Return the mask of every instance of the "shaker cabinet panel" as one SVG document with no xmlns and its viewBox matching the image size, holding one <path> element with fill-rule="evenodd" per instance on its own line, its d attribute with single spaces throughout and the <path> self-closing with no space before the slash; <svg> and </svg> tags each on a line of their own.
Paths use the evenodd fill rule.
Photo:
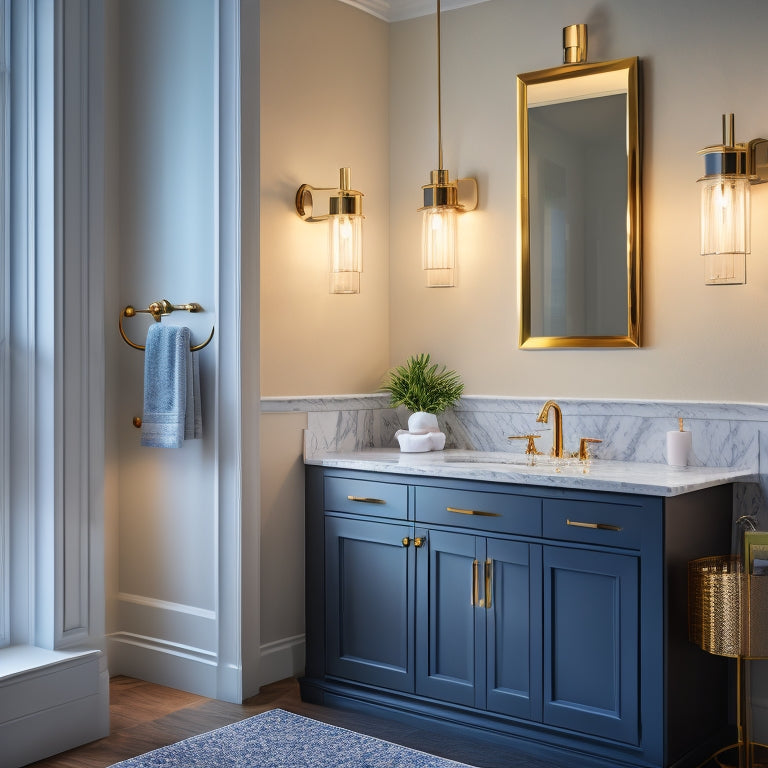
<svg viewBox="0 0 768 768">
<path fill-rule="evenodd" d="M 533 536 L 541 535 L 541 500 L 535 497 L 505 493 L 499 493 L 483 491 L 469 491 L 449 488 L 415 487 L 415 514 L 417 523 L 437 524 L 483 531 L 529 535 Z"/>
<path fill-rule="evenodd" d="M 544 504 L 543 520 L 544 536 L 548 538 L 568 541 L 581 542 L 593 545 L 637 549 L 641 548 L 645 508 L 639 502 L 633 505 L 598 501 L 577 501 L 566 499 L 545 499 Z"/>
<path fill-rule="evenodd" d="M 480 601 L 479 566 L 483 554 L 477 552 L 477 540 L 473 535 L 430 530 L 426 545 L 420 549 L 417 559 L 417 634 L 418 638 L 416 692 L 422 695 L 474 707 L 477 700 L 483 700 L 484 676 L 478 677 L 477 670 L 481 663 L 482 645 L 478 643 L 478 633 L 486 617 L 475 609 L 474 601 Z"/>
<path fill-rule="evenodd" d="M 330 674 L 402 691 L 413 691 L 413 547 L 402 542 L 410 538 L 412 530 L 407 526 L 332 517 L 326 519 L 326 670 Z"/>
<path fill-rule="evenodd" d="M 392 519 L 407 519 L 408 486 L 396 483 L 330 477 L 325 479 L 325 510 Z"/>
<path fill-rule="evenodd" d="M 542 661 L 541 632 L 541 546 L 496 539 L 488 539 L 486 553 L 486 583 L 485 607 L 487 615 L 487 682 L 486 707 L 489 711 L 541 721 L 541 681 Z"/>
<path fill-rule="evenodd" d="M 634 557 L 591 550 L 545 547 L 543 556 L 544 572 L 544 722 L 551 724 L 633 744 L 639 743 L 639 707 L 638 560 Z"/>
</svg>

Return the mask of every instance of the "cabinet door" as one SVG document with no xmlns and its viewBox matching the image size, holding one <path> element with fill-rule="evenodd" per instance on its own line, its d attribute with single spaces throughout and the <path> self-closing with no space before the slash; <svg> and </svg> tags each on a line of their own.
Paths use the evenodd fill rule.
<svg viewBox="0 0 768 768">
<path fill-rule="evenodd" d="M 495 712 L 540 721 L 542 714 L 541 692 L 542 664 L 541 628 L 542 624 L 541 593 L 541 547 L 520 542 L 492 539 L 486 541 L 485 582 L 485 603 L 487 619 L 487 710 Z"/>
<path fill-rule="evenodd" d="M 485 611 L 482 607 L 483 591 L 480 581 L 484 556 L 484 539 L 472 535 L 430 530 L 425 545 L 417 551 L 417 629 L 416 692 L 421 695 L 468 706 L 484 707 L 485 691 Z"/>
<path fill-rule="evenodd" d="M 326 674 L 407 692 L 413 692 L 414 606 L 414 551 L 410 526 L 332 517 L 326 518 Z"/>
<path fill-rule="evenodd" d="M 633 744 L 639 743 L 638 637 L 638 561 L 636 557 L 583 549 L 544 547 L 544 691 L 543 718 L 545 723 Z"/>
</svg>

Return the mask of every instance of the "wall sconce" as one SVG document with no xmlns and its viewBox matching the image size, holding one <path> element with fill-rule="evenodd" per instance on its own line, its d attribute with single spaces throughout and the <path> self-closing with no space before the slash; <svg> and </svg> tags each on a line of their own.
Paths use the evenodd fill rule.
<svg viewBox="0 0 768 768">
<path fill-rule="evenodd" d="M 478 200 L 477 183 L 473 178 L 450 180 L 448 171 L 443 168 L 443 157 L 441 127 L 441 32 L 440 26 L 441 14 L 440 0 L 437 0 L 437 73 L 438 95 L 438 169 L 431 172 L 430 183 L 423 186 L 423 207 L 417 210 L 423 212 L 422 227 L 422 263 L 427 275 L 427 287 L 453 287 L 455 283 L 454 273 L 456 262 L 457 234 L 457 214 L 476 209 Z"/>
<path fill-rule="evenodd" d="M 706 147 L 697 153 L 704 156 L 706 174 L 698 180 L 701 197 L 701 253 L 705 258 L 705 284 L 746 284 L 746 254 L 750 252 L 750 185 L 768 181 L 768 139 L 755 139 L 745 143 L 734 144 L 734 114 L 723 115 L 723 144 Z"/>
<path fill-rule="evenodd" d="M 350 168 L 340 168 L 340 177 L 339 188 L 317 188 L 303 183 L 296 192 L 295 204 L 298 215 L 306 222 L 313 222 L 329 221 L 329 268 L 330 276 L 329 289 L 330 293 L 343 294 L 360 293 L 360 275 L 362 268 L 362 193 L 350 188 Z M 313 201 L 313 192 L 329 192 L 329 214 L 312 215 Z"/>
</svg>

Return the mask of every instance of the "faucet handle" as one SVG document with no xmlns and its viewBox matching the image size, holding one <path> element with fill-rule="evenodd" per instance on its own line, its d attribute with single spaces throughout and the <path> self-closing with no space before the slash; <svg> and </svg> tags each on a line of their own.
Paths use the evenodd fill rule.
<svg viewBox="0 0 768 768">
<path fill-rule="evenodd" d="M 593 438 L 581 438 L 579 445 L 578 458 L 582 461 L 587 461 L 591 456 L 589 449 L 589 443 L 601 443 L 603 439 Z"/>
<path fill-rule="evenodd" d="M 536 446 L 534 440 L 541 437 L 541 435 L 531 434 L 524 435 L 520 435 L 508 436 L 507 440 L 522 439 L 528 440 L 525 452 L 526 455 L 543 455 L 543 452 L 539 451 Z"/>
</svg>

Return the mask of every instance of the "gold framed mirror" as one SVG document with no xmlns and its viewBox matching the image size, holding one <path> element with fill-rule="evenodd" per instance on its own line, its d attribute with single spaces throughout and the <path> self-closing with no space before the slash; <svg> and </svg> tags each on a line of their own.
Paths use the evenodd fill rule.
<svg viewBox="0 0 768 768">
<path fill-rule="evenodd" d="M 518 75 L 518 157 L 520 349 L 570 347 L 640 347 L 641 237 L 641 173 L 639 63 L 637 57 L 598 63 L 565 66 Z"/>
</svg>

